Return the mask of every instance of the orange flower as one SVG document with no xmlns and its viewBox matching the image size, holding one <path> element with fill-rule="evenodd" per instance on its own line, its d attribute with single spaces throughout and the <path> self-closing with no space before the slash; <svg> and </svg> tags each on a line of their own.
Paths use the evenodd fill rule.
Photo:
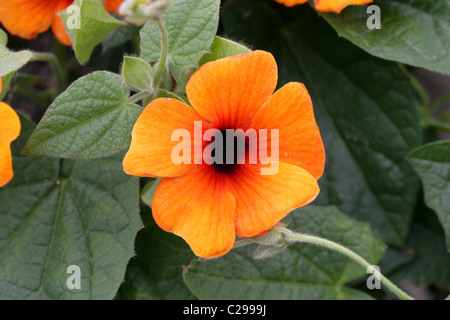
<svg viewBox="0 0 450 320">
<path fill-rule="evenodd" d="M 41 33 L 45 32 L 51 27 L 54 34 L 59 41 L 67 46 L 71 46 L 71 42 L 65 30 L 62 20 L 56 13 L 64 10 L 74 2 L 73 0 L 0 0 L 0 21 L 3 25 L 11 34 L 27 39 L 31 39 L 35 38 Z M 108 12 L 113 13 L 117 12 L 119 7 L 123 0 L 105 0 L 105 7 Z"/>
<path fill-rule="evenodd" d="M 2 187 L 11 181 L 13 177 L 12 158 L 10 146 L 11 142 L 15 140 L 19 136 L 21 128 L 21 124 L 18 116 L 13 109 L 4 102 L 0 102 L 0 171 L 0 187 Z M 0 76 L 0 93 L 2 89 L 2 82 Z"/>
<path fill-rule="evenodd" d="M 373 0 L 314 0 L 316 10 L 324 12 L 334 12 L 339 14 L 344 8 L 350 5 L 362 5 L 367 4 L 373 2 Z M 275 0 L 276 2 L 281 3 L 289 7 L 308 2 L 308 0 Z"/>
<path fill-rule="evenodd" d="M 163 177 L 155 192 L 152 204 L 153 217 L 160 227 L 184 238 L 197 256 L 204 257 L 217 257 L 226 253 L 232 248 L 236 234 L 240 237 L 254 237 L 269 230 L 291 211 L 314 200 L 320 191 L 316 181 L 323 174 L 325 158 L 324 148 L 314 116 L 311 98 L 302 83 L 289 83 L 274 93 L 277 83 L 277 64 L 269 52 L 255 51 L 250 53 L 217 60 L 203 65 L 190 79 L 187 86 L 187 96 L 193 108 L 175 99 L 158 98 L 147 105 L 134 126 L 131 146 L 123 162 L 124 169 L 128 174 L 144 177 Z M 195 164 L 196 157 L 208 154 L 205 139 L 195 134 L 199 123 L 202 128 L 201 135 L 214 127 L 219 133 L 229 129 L 279 130 L 279 141 L 276 146 L 279 154 L 278 171 L 271 175 L 261 175 L 261 168 L 268 166 L 262 162 L 239 164 L 208 164 L 204 158 L 199 164 Z M 189 140 L 182 140 L 181 144 L 192 146 L 191 157 L 194 161 L 174 165 L 172 151 L 181 142 L 173 141 L 172 134 L 181 127 L 191 134 Z M 246 158 L 250 150 L 257 148 L 259 155 L 263 150 L 247 142 Z M 271 148 L 272 139 L 267 137 L 267 142 Z"/>
<path fill-rule="evenodd" d="M 290 7 L 308 2 L 308 0 L 274 0 L 277 2 L 283 4 L 288 7 Z"/>
</svg>

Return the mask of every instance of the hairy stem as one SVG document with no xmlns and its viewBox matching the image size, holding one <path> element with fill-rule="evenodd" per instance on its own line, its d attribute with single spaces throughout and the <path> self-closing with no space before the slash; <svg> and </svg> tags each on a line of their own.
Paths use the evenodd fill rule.
<svg viewBox="0 0 450 320">
<path fill-rule="evenodd" d="M 296 233 L 284 227 L 280 227 L 279 230 L 281 232 L 286 236 L 286 241 L 299 242 L 303 242 L 312 244 L 324 247 L 331 250 L 338 252 L 346 256 L 362 266 L 366 269 L 372 266 L 370 263 L 360 256 L 353 251 L 333 241 L 316 236 L 308 235 L 306 234 Z M 404 300 L 413 300 L 413 298 L 399 288 L 383 275 L 380 272 L 380 281 L 387 287 L 395 294 L 400 298 Z"/>
<path fill-rule="evenodd" d="M 146 98 L 152 94 L 151 92 L 147 91 L 142 91 L 140 92 L 135 94 L 128 98 L 127 101 L 129 103 L 135 103 L 141 100 Z"/>
<path fill-rule="evenodd" d="M 169 46 L 168 34 L 167 31 L 164 21 L 158 18 L 155 21 L 158 26 L 159 30 L 160 30 L 162 42 L 161 43 L 161 52 L 160 59 L 157 66 L 153 80 L 153 88 L 158 88 L 162 79 L 163 75 L 167 68 L 167 62 Z"/>
<path fill-rule="evenodd" d="M 58 60 L 54 54 L 48 53 L 42 53 L 34 52 L 33 55 L 32 60 L 35 61 L 42 61 L 49 62 L 52 66 L 55 72 L 56 77 L 57 85 L 60 90 L 58 91 L 62 91 L 62 89 L 65 83 L 66 79 L 66 75 L 65 71 Z"/>
<path fill-rule="evenodd" d="M 346 256 L 366 269 L 374 267 L 368 261 L 350 249 L 330 240 L 316 236 L 294 232 L 282 226 L 275 226 L 271 231 L 283 234 L 284 241 L 291 243 L 299 242 L 312 244 L 326 248 L 333 251 L 337 252 Z M 381 283 L 382 283 L 401 299 L 406 300 L 414 300 L 413 298 L 399 288 L 382 274 L 377 272 L 377 277 L 378 275 Z M 258 238 L 248 238 L 235 242 L 234 249 L 252 243 L 258 243 Z"/>
</svg>

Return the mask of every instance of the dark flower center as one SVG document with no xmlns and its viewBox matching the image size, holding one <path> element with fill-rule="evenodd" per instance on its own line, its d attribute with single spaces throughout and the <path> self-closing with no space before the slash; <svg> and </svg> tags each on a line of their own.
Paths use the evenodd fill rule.
<svg viewBox="0 0 450 320">
<path fill-rule="evenodd" d="M 242 162 L 245 158 L 245 154 L 248 149 L 248 138 L 244 138 L 237 135 L 232 131 L 222 130 L 216 134 L 212 142 L 217 141 L 219 135 L 221 135 L 223 141 L 221 150 L 217 150 L 217 157 L 212 164 L 213 168 L 218 172 L 223 173 L 230 173 L 235 170 L 239 160 Z M 211 157 L 216 157 L 216 149 L 214 148 L 211 153 Z"/>
</svg>

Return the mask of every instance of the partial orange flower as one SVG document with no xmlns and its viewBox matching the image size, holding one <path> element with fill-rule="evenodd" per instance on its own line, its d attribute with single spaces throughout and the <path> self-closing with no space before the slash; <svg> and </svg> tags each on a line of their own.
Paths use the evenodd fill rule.
<svg viewBox="0 0 450 320">
<path fill-rule="evenodd" d="M 324 12 L 334 12 L 339 14 L 346 7 L 350 5 L 362 5 L 367 4 L 373 2 L 373 0 L 314 0 L 316 10 Z M 277 2 L 289 7 L 301 4 L 308 2 L 308 0 L 274 0 Z"/>
<path fill-rule="evenodd" d="M 283 4 L 288 7 L 291 7 L 296 5 L 303 4 L 309 1 L 310 0 L 274 0 L 277 2 Z"/>
<path fill-rule="evenodd" d="M 21 128 L 20 120 L 18 116 L 14 110 L 4 102 L 0 102 L 0 187 L 2 187 L 11 181 L 13 177 L 12 158 L 10 146 L 11 142 L 15 140 L 19 136 Z M 0 93 L 2 89 L 2 82 L 0 76 Z"/>
<path fill-rule="evenodd" d="M 71 41 L 65 30 L 62 20 L 58 15 L 59 12 L 64 10 L 72 4 L 75 0 L 0 0 L 0 21 L 3 25 L 11 34 L 27 39 L 31 39 L 35 38 L 41 33 L 45 32 L 51 27 L 56 38 L 62 43 L 71 47 Z M 105 0 L 105 7 L 108 12 L 112 13 L 116 13 L 123 0 Z"/>
<path fill-rule="evenodd" d="M 274 93 L 278 78 L 276 61 L 270 53 L 263 51 L 256 51 L 249 53 L 217 60 L 206 64 L 193 74 L 186 88 L 188 98 L 193 107 L 174 99 L 159 98 L 147 105 L 134 126 L 131 146 L 123 162 L 125 173 L 143 177 L 163 177 L 155 192 L 152 204 L 153 215 L 157 224 L 163 229 L 183 237 L 198 257 L 220 257 L 231 249 L 236 237 L 253 237 L 264 233 L 275 225 L 292 210 L 312 202 L 320 192 L 317 181 L 323 174 L 325 159 L 324 147 L 315 119 L 311 99 L 304 85 L 293 82 L 287 84 Z M 210 144 L 202 135 L 211 129 L 221 132 L 230 129 L 279 131 L 279 139 L 275 146 L 278 150 L 277 173 L 269 175 L 261 175 L 261 169 L 268 166 L 260 161 L 253 164 L 235 161 L 231 164 L 208 163 L 204 158 Z M 179 143 L 189 146 L 191 161 L 174 164 L 172 152 Z M 266 137 L 267 149 L 248 141 L 245 150 L 245 159 L 251 150 L 257 150 L 259 154 L 272 148 L 272 138 Z M 181 128 L 189 133 L 190 138 L 181 142 L 173 140 L 172 133 Z M 202 162 L 195 162 L 197 155 L 203 156 Z M 198 124 L 202 127 L 199 137 Z M 213 151 L 209 150 L 209 155 L 213 157 Z"/>
</svg>

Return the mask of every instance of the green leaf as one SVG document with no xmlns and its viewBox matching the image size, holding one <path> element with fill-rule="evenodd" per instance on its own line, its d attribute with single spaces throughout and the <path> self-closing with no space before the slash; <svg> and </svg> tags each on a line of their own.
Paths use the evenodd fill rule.
<svg viewBox="0 0 450 320">
<path fill-rule="evenodd" d="M 106 38 L 112 31 L 120 26 L 126 25 L 125 23 L 112 17 L 104 8 L 104 1 L 100 0 L 76 0 L 73 5 L 70 6 L 59 14 L 63 21 L 66 30 L 72 42 L 76 57 L 81 63 L 85 63 L 89 60 L 94 48 Z M 72 11 L 74 7 L 79 9 L 79 17 L 76 11 Z"/>
<path fill-rule="evenodd" d="M 145 106 L 147 105 L 154 100 L 158 98 L 169 98 L 178 100 L 186 104 L 190 105 L 187 97 L 184 93 L 180 96 L 173 92 L 163 89 L 159 89 L 155 96 L 151 95 L 144 99 L 143 105 Z"/>
<path fill-rule="evenodd" d="M 119 298 L 129 300 L 173 300 L 196 299 L 184 283 L 182 275 L 183 268 L 191 261 L 194 256 L 191 250 L 184 240 L 174 235 L 161 230 L 156 224 L 153 219 L 149 208 L 142 209 L 142 218 L 144 222 L 145 228 L 140 230 L 136 238 L 136 255 L 130 262 L 127 269 L 126 279 L 119 291 Z"/>
<path fill-rule="evenodd" d="M 122 76 L 125 82 L 130 89 L 137 91 L 152 90 L 152 80 L 153 76 L 151 68 L 149 64 L 145 61 L 137 57 L 125 56 L 122 69 Z"/>
<path fill-rule="evenodd" d="M 182 73 L 186 68 L 198 66 L 198 62 L 203 55 L 208 52 L 211 44 L 217 31 L 219 15 L 220 0 L 200 0 L 196 1 L 186 0 L 174 0 L 170 8 L 164 14 L 162 18 L 165 23 L 168 33 L 169 42 L 168 63 L 169 69 L 177 81 L 181 83 L 181 77 Z M 150 21 L 141 29 L 141 56 L 149 62 L 157 62 L 161 54 L 161 37 L 159 29 L 155 23 Z"/>
<path fill-rule="evenodd" d="M 2 81 L 2 89 L 0 95 L 0 99 L 3 99 L 9 87 L 9 83 L 15 72 L 25 65 L 32 57 L 32 53 L 28 50 L 24 50 L 19 52 L 14 52 L 10 51 L 4 46 L 7 42 L 6 34 L 2 33 L 4 35 L 0 34 L 0 42 L 3 44 L 0 44 L 0 74 Z"/>
<path fill-rule="evenodd" d="M 204 55 L 199 62 L 200 66 L 208 62 L 217 60 L 223 58 L 251 52 L 251 50 L 243 45 L 228 39 L 223 38 L 216 36 L 210 48 L 211 52 Z"/>
<path fill-rule="evenodd" d="M 150 209 L 155 191 L 162 178 L 158 178 L 148 182 L 141 192 L 141 199 L 148 207 L 142 208 L 141 213 L 145 228 L 138 233 L 135 244 L 136 252 L 136 257 L 131 260 L 128 266 L 126 279 L 119 291 L 119 298 L 130 300 L 157 300 L 162 299 L 167 300 L 196 299 L 184 283 L 182 275 L 183 268 L 190 262 L 194 256 L 191 250 L 184 240 L 170 233 L 163 231 L 157 226 L 152 217 Z"/>
<path fill-rule="evenodd" d="M 187 104 L 189 104 L 189 102 L 186 95 L 181 96 L 181 97 L 174 93 L 173 92 L 162 89 L 160 89 L 157 94 L 156 97 L 157 98 L 170 98 L 178 100 Z"/>
<path fill-rule="evenodd" d="M 450 19 L 450 2 L 446 0 L 420 1 L 411 0 L 378 0 L 373 3 L 380 8 L 381 18 L 381 29 L 370 30 L 365 23 L 372 14 L 366 12 L 368 6 L 351 6 L 340 14 L 322 13 L 323 17 L 335 28 L 339 35 L 351 41 L 371 54 L 386 59 L 400 62 L 442 73 L 450 74 Z"/>
<path fill-rule="evenodd" d="M 131 131 L 142 109 L 139 105 L 127 103 L 127 99 L 130 93 L 119 75 L 102 71 L 97 71 L 77 80 L 64 92 L 57 98 L 49 108 L 25 147 L 24 154 L 31 155 L 49 156 L 63 158 L 97 158 L 110 156 L 127 148 L 131 141 Z"/>
<path fill-rule="evenodd" d="M 131 24 L 126 24 L 128 25 L 121 26 L 113 30 L 102 42 L 102 52 L 104 53 L 109 50 L 125 44 L 127 41 L 131 40 L 135 37 L 138 37 L 140 28 L 136 26 Z"/>
<path fill-rule="evenodd" d="M 306 299 L 366 299 L 371 298 L 362 292 L 345 287 L 345 284 L 366 274 L 366 270 L 343 255 L 324 248 L 308 244 L 294 243 L 285 250 L 274 257 L 261 260 L 252 260 L 252 251 L 256 248 L 252 245 L 242 248 L 234 249 L 224 256 L 213 260 L 206 260 L 193 262 L 184 274 L 184 279 L 191 290 L 199 299 L 281 299 L 285 300 Z M 353 220 L 347 217 L 334 207 L 328 207 L 308 206 L 294 211 L 283 221 L 288 223 L 288 228 L 299 232 L 317 235 L 337 242 L 353 250 L 375 265 L 384 251 L 384 245 L 372 236 L 368 225 Z"/>
<path fill-rule="evenodd" d="M 410 235 L 403 249 L 396 249 L 390 248 L 379 263 L 382 273 L 384 269 L 388 273 L 388 264 L 394 261 L 399 261 L 404 260 L 404 257 L 408 257 L 408 263 L 399 266 L 391 273 L 387 274 L 387 277 L 394 282 L 399 283 L 406 281 L 415 285 L 420 286 L 432 284 L 445 290 L 450 290 L 450 254 L 445 243 L 445 236 L 442 227 L 433 211 L 421 204 L 417 209 L 416 215 L 411 230 Z"/>
<path fill-rule="evenodd" d="M 9 77 L 22 67 L 32 58 L 32 54 L 30 51 L 26 50 L 18 52 L 14 52 L 10 51 L 4 47 L 0 47 L 0 72 L 2 79 Z"/>
<path fill-rule="evenodd" d="M 25 157 L 19 154 L 34 126 L 29 120 L 21 116 L 22 134 L 12 145 L 15 178 L 0 191 L 0 299 L 112 299 L 123 280 L 128 260 L 133 256 L 133 244 L 138 229 L 142 224 L 139 218 L 139 186 L 137 178 L 126 175 L 123 171 L 120 157 L 89 161 Z M 67 281 L 71 274 L 66 271 L 70 265 L 79 266 L 81 273 L 81 289 L 68 289 Z"/>
<path fill-rule="evenodd" d="M 421 179 L 424 187 L 424 191 L 425 203 L 436 212 L 444 229 L 446 235 L 448 251 L 450 248 L 450 141 L 439 141 L 422 146 L 412 151 L 408 156 L 409 161 L 417 172 Z"/>
<path fill-rule="evenodd" d="M 375 235 L 390 244 L 401 246 L 407 237 L 419 187 L 419 181 L 405 159 L 408 152 L 422 143 L 422 130 L 411 92 L 410 82 L 396 64 L 372 57 L 343 39 L 336 36 L 334 31 L 308 6 L 292 7 L 284 17 L 258 1 L 230 1 L 223 11 L 223 22 L 225 34 L 229 37 L 251 43 L 257 48 L 272 51 L 279 65 L 279 87 L 290 81 L 304 82 L 312 97 L 316 119 L 325 145 L 326 157 L 325 175 L 319 181 L 321 192 L 315 204 L 334 204 L 344 212 L 357 220 L 369 222 Z M 260 37 L 246 31 L 245 27 L 250 25 L 261 33 L 270 35 L 270 39 Z M 247 16 L 247 12 L 252 12 L 252 16 Z"/>
<path fill-rule="evenodd" d="M 8 41 L 8 39 L 7 35 L 4 31 L 0 29 L 0 46 L 6 46 Z"/>
<path fill-rule="evenodd" d="M 162 179 L 163 178 L 158 178 L 148 183 L 143 189 L 141 193 L 141 198 L 144 203 L 150 207 L 151 207 L 154 195 L 157 187 Z"/>
</svg>

